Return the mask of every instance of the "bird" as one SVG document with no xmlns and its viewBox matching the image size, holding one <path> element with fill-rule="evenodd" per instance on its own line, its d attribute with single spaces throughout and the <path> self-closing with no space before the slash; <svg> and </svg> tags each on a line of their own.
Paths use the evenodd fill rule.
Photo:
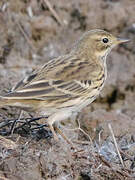
<svg viewBox="0 0 135 180">
<path fill-rule="evenodd" d="M 0 97 L 0 107 L 9 106 L 14 106 L 22 109 L 28 111 L 37 112 L 42 115 L 47 115 L 48 117 L 46 121 L 48 124 L 56 140 L 58 138 L 54 128 L 58 121 L 59 122 L 72 117 L 73 115 L 78 113 L 84 108 L 93 102 L 100 93 L 105 83 L 107 76 L 107 72 L 106 57 L 110 52 L 112 48 L 119 44 L 124 43 L 129 41 L 128 39 L 118 38 L 106 31 L 99 29 L 94 29 L 84 33 L 67 54 L 52 59 L 46 63 L 39 69 L 23 79 L 12 89 L 12 91 Z"/>
</svg>

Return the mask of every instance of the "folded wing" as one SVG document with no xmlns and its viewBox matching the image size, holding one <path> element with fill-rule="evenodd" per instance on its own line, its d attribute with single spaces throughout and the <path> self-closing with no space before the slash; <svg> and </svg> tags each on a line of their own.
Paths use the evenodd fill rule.
<svg viewBox="0 0 135 180">
<path fill-rule="evenodd" d="M 60 98 L 68 98 L 77 97 L 86 92 L 90 84 L 78 81 L 75 80 L 66 82 L 61 80 L 46 80 L 42 79 L 42 80 L 35 81 L 21 88 L 15 90 L 5 95 L 4 98 L 11 99 L 36 99 L 40 100 L 55 99 L 53 100 Z"/>
</svg>

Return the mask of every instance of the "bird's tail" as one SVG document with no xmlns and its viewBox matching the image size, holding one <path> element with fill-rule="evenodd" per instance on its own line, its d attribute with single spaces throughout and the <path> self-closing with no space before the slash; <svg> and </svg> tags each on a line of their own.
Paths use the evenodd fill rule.
<svg viewBox="0 0 135 180">
<path fill-rule="evenodd" d="M 16 99 L 9 99 L 6 97 L 0 96 L 0 108 L 7 106 L 16 106 L 16 101 L 17 103 Z"/>
<path fill-rule="evenodd" d="M 23 110 L 30 111 L 34 111 L 35 106 L 33 106 L 33 101 L 31 100 L 29 100 L 29 105 L 26 100 L 20 99 L 11 99 L 5 96 L 4 98 L 4 96 L 0 96 L 0 108 L 2 108 L 6 106 L 12 106 L 17 107 Z"/>
<path fill-rule="evenodd" d="M 1 96 L 0 97 L 0 108 L 1 108 L 10 104 L 10 100 L 7 99 Z"/>
</svg>

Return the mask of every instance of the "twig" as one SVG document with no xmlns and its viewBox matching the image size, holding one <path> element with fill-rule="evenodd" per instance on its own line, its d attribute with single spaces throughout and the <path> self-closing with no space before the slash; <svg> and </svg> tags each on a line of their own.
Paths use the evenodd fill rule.
<svg viewBox="0 0 135 180">
<path fill-rule="evenodd" d="M 91 137 L 80 127 L 80 123 L 78 119 L 77 118 L 78 126 L 77 128 L 68 128 L 62 127 L 66 130 L 71 131 L 79 130 L 86 136 L 87 136 L 91 144 L 93 144 Z"/>
<path fill-rule="evenodd" d="M 103 163 L 110 168 L 112 168 L 111 164 L 102 156 L 99 154 L 98 155 L 98 156 Z"/>
<path fill-rule="evenodd" d="M 111 125 L 112 124 L 108 124 L 109 129 L 111 133 L 114 143 L 114 144 L 116 148 L 116 150 L 118 154 L 120 161 L 124 169 L 124 164 L 120 153 L 119 150 L 118 145 L 115 138 Z"/>
<path fill-rule="evenodd" d="M 48 0 L 44 0 L 44 1 L 51 12 L 58 22 L 59 24 L 63 26 L 63 22 L 62 21 L 56 12 L 53 8 L 49 1 Z"/>
<path fill-rule="evenodd" d="M 91 145 L 91 142 L 89 141 L 83 141 L 77 140 L 73 140 L 74 143 L 85 145 Z"/>
<path fill-rule="evenodd" d="M 14 121 L 7 121 L 9 122 L 4 121 L 6 122 L 1 122 L 0 125 L 0 129 L 6 126 L 7 126 L 13 122 Z"/>
<path fill-rule="evenodd" d="M 132 176 L 123 170 L 116 169 L 115 171 L 120 174 L 124 177 L 126 176 L 126 177 L 130 178 L 130 180 L 133 180 L 131 179 L 132 177 Z"/>
<path fill-rule="evenodd" d="M 19 126 L 15 128 L 15 131 L 20 128 L 22 128 L 26 126 L 24 125 L 31 124 L 29 123 L 34 122 L 43 118 L 47 118 L 45 117 L 39 117 L 35 118 L 29 118 L 25 119 L 26 121 L 26 122 Z M 29 120 L 29 121 L 28 122 L 28 120 Z M 42 124 L 42 126 L 43 126 L 43 125 Z M 44 126 L 45 126 L 45 125 L 44 124 Z M 40 128 L 41 128 L 41 127 L 40 126 Z"/>
<path fill-rule="evenodd" d="M 44 125 L 39 124 L 37 121 L 43 118 L 47 118 L 47 116 L 34 118 L 21 118 L 21 116 L 17 119 L 13 119 L 9 120 L 9 119 L 5 121 L 0 123 L 0 134 L 2 135 L 6 135 L 13 134 L 14 131 L 15 133 L 19 131 L 21 129 L 25 129 L 25 126 L 27 126 L 27 127 L 29 131 L 29 132 L 34 131 L 37 129 L 42 129 L 43 127 L 47 127 L 47 124 L 42 124 Z M 6 129 L 8 130 L 4 129 L 7 127 L 8 128 L 9 126 L 10 130 Z M 16 126 L 14 125 L 18 124 L 18 126 Z M 35 127 L 32 126 L 37 126 Z"/>
<path fill-rule="evenodd" d="M 98 156 L 103 163 L 110 168 L 111 168 L 111 169 L 115 174 L 116 175 L 121 174 L 123 176 L 130 177 L 131 179 L 131 175 L 130 175 L 126 172 L 125 171 L 114 168 L 112 166 L 103 156 L 99 155 Z M 125 169 L 124 168 L 124 170 L 125 170 Z"/>
<path fill-rule="evenodd" d="M 40 129 L 44 127 L 48 127 L 48 125 L 47 124 L 43 124 L 36 127 L 30 129 L 33 130 Z"/>
<path fill-rule="evenodd" d="M 23 112 L 21 109 L 18 119 L 14 121 L 11 127 L 11 131 L 10 129 L 11 135 L 14 133 L 16 122 L 17 124 L 17 120 L 20 120 L 22 116 Z"/>
<path fill-rule="evenodd" d="M 89 140 L 91 143 L 92 145 L 93 143 L 91 137 L 82 129 L 80 125 L 80 122 L 77 118 L 78 125 L 79 125 L 78 129 L 86 136 L 87 136 Z"/>
<path fill-rule="evenodd" d="M 104 130 L 100 130 L 98 134 L 98 137 L 99 145 L 101 145 L 101 135 L 103 131 Z"/>
<path fill-rule="evenodd" d="M 121 154 L 125 156 L 128 160 L 133 161 L 135 159 L 133 157 L 129 155 L 125 152 L 120 149 L 121 150 L 119 150 Z"/>
<path fill-rule="evenodd" d="M 29 38 L 28 35 L 27 35 L 19 22 L 16 22 L 17 25 L 19 29 L 23 35 L 29 45 L 34 53 L 35 53 L 35 48 Z"/>
</svg>

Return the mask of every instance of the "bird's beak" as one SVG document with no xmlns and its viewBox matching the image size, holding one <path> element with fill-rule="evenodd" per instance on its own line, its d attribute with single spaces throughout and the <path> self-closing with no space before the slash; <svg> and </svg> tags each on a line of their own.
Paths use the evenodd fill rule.
<svg viewBox="0 0 135 180">
<path fill-rule="evenodd" d="M 125 43 L 130 41 L 130 39 L 121 38 L 117 38 L 116 43 L 118 44 Z"/>
</svg>

